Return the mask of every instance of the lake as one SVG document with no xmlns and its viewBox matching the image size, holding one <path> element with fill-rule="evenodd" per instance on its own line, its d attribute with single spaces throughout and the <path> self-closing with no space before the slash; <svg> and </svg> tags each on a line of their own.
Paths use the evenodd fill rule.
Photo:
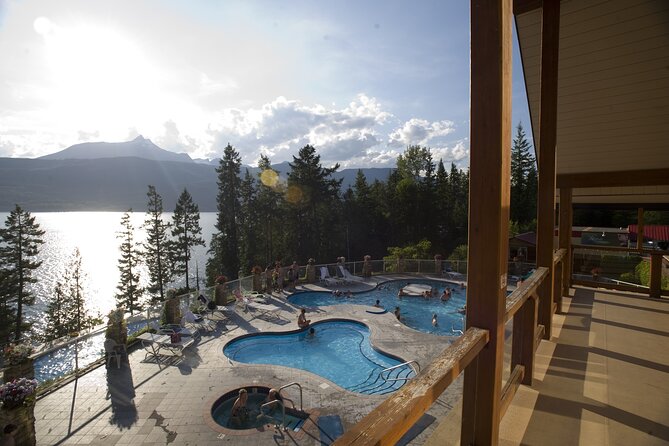
<svg viewBox="0 0 669 446">
<path fill-rule="evenodd" d="M 86 275 L 84 287 L 87 304 L 93 315 L 99 311 L 103 316 L 116 306 L 115 295 L 119 277 L 118 265 L 120 241 L 116 235 L 122 229 L 120 224 L 123 212 L 59 212 L 57 213 L 31 213 L 45 232 L 39 258 L 44 263 L 33 273 L 40 281 L 32 287 L 36 297 L 35 305 L 28 307 L 27 314 L 39 327 L 47 302 L 52 295 L 55 282 L 61 278 L 65 267 L 75 248 L 79 248 L 82 258 L 82 267 Z M 207 257 L 207 248 L 215 229 L 216 212 L 201 213 L 202 236 L 207 246 L 194 248 L 189 266 L 191 287 L 195 285 L 196 264 L 199 268 L 200 284 L 204 285 L 204 273 Z M 146 233 L 141 227 L 146 216 L 143 212 L 131 213 L 131 220 L 134 227 L 136 241 L 141 242 L 145 240 Z M 185 278 L 181 277 L 173 286 L 185 286 Z M 9 213 L 0 213 L 2 228 Z M 148 275 L 144 268 L 140 274 L 145 285 Z M 164 213 L 164 220 L 171 221 L 172 213 Z"/>
</svg>

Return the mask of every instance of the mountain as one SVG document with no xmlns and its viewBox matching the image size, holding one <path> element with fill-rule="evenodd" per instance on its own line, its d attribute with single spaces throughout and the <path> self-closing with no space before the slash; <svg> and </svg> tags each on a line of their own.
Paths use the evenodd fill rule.
<svg viewBox="0 0 669 446">
<path fill-rule="evenodd" d="M 44 159 L 0 158 L 0 212 L 11 211 L 16 203 L 33 212 L 66 211 L 124 211 L 131 208 L 137 211 L 145 211 L 147 186 L 154 185 L 163 199 L 164 210 L 172 211 L 179 195 L 186 187 L 202 212 L 216 212 L 217 176 L 214 166 L 192 162 L 159 161 L 134 157 L 116 157 L 91 159 Z M 333 175 L 337 179 L 343 179 L 342 192 L 354 182 L 358 169 L 346 169 Z M 370 184 L 376 179 L 385 181 L 392 169 L 362 169 Z M 276 166 L 284 177 L 289 170 L 288 163 L 282 163 Z M 258 168 L 242 166 L 241 174 L 245 175 L 245 167 L 257 178 Z"/>
<path fill-rule="evenodd" d="M 165 150 L 154 144 L 151 140 L 139 135 L 134 140 L 125 142 L 91 142 L 76 144 L 58 152 L 38 158 L 43 160 L 88 159 L 94 159 L 128 157 L 134 157 L 158 161 L 168 161 L 194 163 L 188 154 L 181 153 L 177 153 Z"/>
</svg>

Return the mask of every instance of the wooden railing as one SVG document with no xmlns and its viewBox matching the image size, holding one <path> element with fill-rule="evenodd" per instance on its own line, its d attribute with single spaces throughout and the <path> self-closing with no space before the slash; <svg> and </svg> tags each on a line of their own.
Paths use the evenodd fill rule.
<svg viewBox="0 0 669 446">
<path fill-rule="evenodd" d="M 469 328 L 463 335 L 447 348 L 422 372 L 387 399 L 332 444 L 337 445 L 394 445 L 429 408 L 434 402 L 471 362 L 475 360 L 480 352 L 489 341 L 489 331 L 476 328 Z"/>
<path fill-rule="evenodd" d="M 441 353 L 425 370 L 382 403 L 337 440 L 333 445 L 394 445 L 429 408 L 434 402 L 470 363 L 475 363 L 479 354 L 489 341 L 489 334 L 487 330 L 469 327 L 463 335 Z M 536 325 L 537 290 L 548 275 L 548 268 L 537 268 L 533 274 L 507 297 L 505 313 L 505 322 L 514 317 L 514 326 L 512 352 L 511 374 L 500 394 L 500 419 L 509 406 L 520 384 L 531 382 L 534 359 L 534 353 L 543 333 L 543 327 Z"/>
</svg>

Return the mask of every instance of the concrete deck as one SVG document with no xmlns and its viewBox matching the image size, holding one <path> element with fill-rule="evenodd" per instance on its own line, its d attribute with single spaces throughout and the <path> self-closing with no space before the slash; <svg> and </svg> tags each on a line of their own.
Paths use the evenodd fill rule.
<svg viewBox="0 0 669 446">
<path fill-rule="evenodd" d="M 564 299 L 563 314 L 554 315 L 554 332 L 551 340 L 541 342 L 537 352 L 533 387 L 521 386 L 500 425 L 500 445 L 664 445 L 669 444 L 669 350 L 667 346 L 669 335 L 669 303 L 667 299 L 655 300 L 636 294 L 581 287 L 572 289 L 573 296 Z M 459 444 L 461 403 L 439 424 L 425 446 Z"/>
<path fill-rule="evenodd" d="M 238 310 L 228 321 L 219 320 L 215 331 L 203 334 L 202 339 L 189 349 L 182 360 L 163 365 L 145 357 L 144 349 L 139 349 L 129 354 L 129 361 L 119 369 L 100 367 L 46 396 L 38 401 L 35 408 L 37 439 L 39 445 L 167 445 L 194 445 L 227 444 L 251 445 L 278 444 L 320 445 L 320 431 L 314 422 L 306 422 L 304 430 L 298 433 L 276 431 L 273 426 L 248 431 L 248 435 L 237 435 L 210 427 L 205 420 L 215 399 L 234 388 L 256 384 L 276 387 L 295 381 L 301 383 L 304 389 L 304 408 L 316 416 L 339 415 L 346 430 L 387 397 L 358 394 L 345 390 L 319 376 L 307 372 L 281 366 L 253 365 L 231 362 L 222 352 L 225 343 L 243 333 L 296 330 L 298 309 L 277 295 L 272 298 L 272 303 L 281 307 L 281 321 Z M 370 327 L 373 344 L 380 349 L 408 360 L 415 359 L 424 367 L 449 344 L 448 338 L 424 334 L 400 324 L 391 313 L 380 315 L 366 313 L 369 307 L 348 304 L 308 310 L 308 318 L 314 321 L 330 318 L 347 318 L 364 322 Z M 432 422 L 444 416 L 461 397 L 460 381 L 442 396 L 405 439 L 404 443 L 421 444 L 437 424 Z M 363 290 L 375 286 L 374 282 L 337 286 L 342 289 Z M 406 279 L 395 274 L 391 279 Z M 289 392 L 291 398 L 297 399 L 297 394 Z M 309 289 L 323 289 L 312 284 Z"/>
</svg>

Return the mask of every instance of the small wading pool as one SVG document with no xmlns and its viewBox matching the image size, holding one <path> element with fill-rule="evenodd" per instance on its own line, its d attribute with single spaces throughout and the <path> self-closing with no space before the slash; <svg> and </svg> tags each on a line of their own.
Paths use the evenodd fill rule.
<svg viewBox="0 0 669 446">
<path fill-rule="evenodd" d="M 212 405 L 211 414 L 214 421 L 221 426 L 230 429 L 239 430 L 254 429 L 269 424 L 282 424 L 283 414 L 280 407 L 272 411 L 264 410 L 264 414 L 261 415 L 261 407 L 265 402 L 270 390 L 268 387 L 256 386 L 242 387 L 248 391 L 248 397 L 246 407 L 249 409 L 249 417 L 241 422 L 231 422 L 230 417 L 232 407 L 239 394 L 240 387 L 223 395 Z M 287 402 L 285 424 L 286 429 L 298 432 L 310 414 L 293 409 Z"/>
<path fill-rule="evenodd" d="M 373 306 L 378 299 L 382 308 L 392 313 L 399 305 L 403 323 L 408 326 L 419 331 L 432 334 L 451 336 L 459 335 L 463 329 L 463 315 L 457 311 L 466 304 L 466 290 L 454 283 L 436 280 L 411 278 L 407 279 L 384 282 L 372 290 L 353 294 L 350 299 L 344 296 L 336 297 L 330 292 L 303 292 L 292 295 L 288 299 L 290 303 L 303 307 L 311 307 L 348 304 L 353 304 Z M 408 284 L 428 285 L 437 291 L 436 296 L 429 299 L 419 296 L 408 296 L 398 297 L 398 290 Z M 445 302 L 441 301 L 440 297 L 445 288 L 452 289 L 451 298 Z M 438 324 L 435 328 L 432 324 L 432 315 L 437 314 Z M 342 289 L 346 290 L 346 285 L 342 285 Z"/>
<path fill-rule="evenodd" d="M 284 333 L 271 333 L 246 335 L 231 341 L 224 348 L 224 354 L 230 359 L 241 362 L 255 364 L 273 364 L 305 370 L 321 376 L 350 391 L 367 394 L 386 394 L 398 389 L 406 382 L 406 378 L 415 377 L 415 370 L 408 364 L 386 372 L 381 377 L 381 372 L 387 368 L 399 365 L 404 361 L 377 351 L 371 345 L 367 326 L 358 322 L 343 320 L 328 320 L 316 322 L 310 325 L 315 329 L 315 336 L 310 336 L 307 330 Z"/>
</svg>

